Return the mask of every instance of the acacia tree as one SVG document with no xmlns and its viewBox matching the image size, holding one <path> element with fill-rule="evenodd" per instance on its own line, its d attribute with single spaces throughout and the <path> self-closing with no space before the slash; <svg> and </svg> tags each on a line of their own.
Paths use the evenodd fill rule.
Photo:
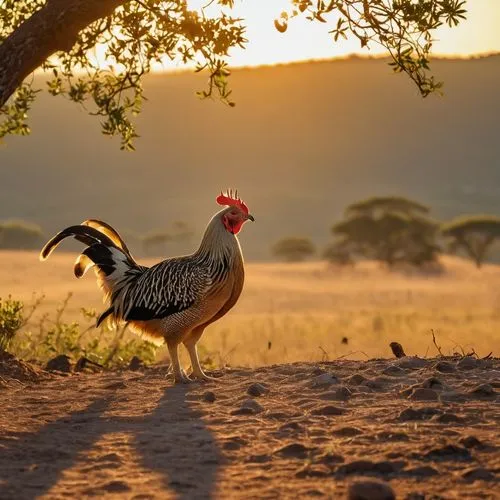
<svg viewBox="0 0 500 500">
<path fill-rule="evenodd" d="M 438 225 L 428 217 L 429 209 L 417 202 L 401 197 L 374 197 L 349 205 L 345 212 L 345 219 L 334 225 L 332 231 L 337 240 L 335 244 L 341 248 L 348 248 L 352 256 L 359 256 L 384 262 L 390 267 L 399 262 L 405 262 L 420 266 L 436 259 L 439 248 L 436 242 Z"/>
<path fill-rule="evenodd" d="M 143 96 L 142 81 L 154 64 L 170 59 L 197 63 L 197 70 L 207 69 L 209 76 L 208 87 L 199 93 L 203 97 L 217 95 L 226 103 L 233 105 L 227 83 L 227 59 L 231 48 L 245 45 L 244 21 L 230 15 L 235 0 L 211 0 L 209 9 L 190 9 L 187 0 L 0 0 L 0 108 L 1 114 L 0 137 L 10 134 L 28 134 L 27 114 L 38 91 L 33 85 L 32 73 L 39 68 L 48 74 L 47 91 L 53 95 L 65 96 L 100 118 L 103 134 L 120 135 L 122 148 L 130 149 L 137 135 L 131 118 L 140 111 Z M 325 24 L 334 41 L 355 36 L 364 48 L 379 43 L 389 51 L 395 72 L 404 72 L 414 81 L 423 97 L 441 87 L 428 72 L 433 30 L 444 24 L 453 27 L 465 18 L 465 0 L 302 0 L 290 0 L 290 9 L 275 20 L 276 29 L 285 33 L 289 22 L 300 16 Z M 111 68 L 103 68 L 96 61 L 93 50 L 99 46 Z M 215 4 L 221 7 L 210 16 Z"/>
<path fill-rule="evenodd" d="M 480 268 L 487 256 L 488 251 L 495 240 L 500 239 L 500 217 L 484 215 L 475 215 L 456 218 L 448 223 L 443 225 L 441 229 L 443 235 L 451 240 L 449 249 L 453 252 L 462 248 L 475 263 L 477 268 Z"/>
</svg>

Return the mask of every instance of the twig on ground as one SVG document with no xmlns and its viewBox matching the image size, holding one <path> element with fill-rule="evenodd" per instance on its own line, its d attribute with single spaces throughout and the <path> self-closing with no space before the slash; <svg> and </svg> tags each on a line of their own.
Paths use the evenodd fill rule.
<svg viewBox="0 0 500 500">
<path fill-rule="evenodd" d="M 441 348 L 437 343 L 434 331 L 434 329 L 431 329 L 431 331 L 433 342 L 438 352 L 441 357 L 444 357 L 443 352 L 442 354 Z"/>
<path fill-rule="evenodd" d="M 490 359 L 492 357 L 493 351 L 491 352 L 486 356 L 480 359 L 487 360 L 485 359 Z"/>
<path fill-rule="evenodd" d="M 364 355 L 368 360 L 369 358 L 369 356 L 363 351 L 357 350 L 359 351 L 352 351 L 344 355 L 334 358 L 334 360 L 339 360 L 355 354 L 360 353 Z"/>
<path fill-rule="evenodd" d="M 329 359 L 329 355 L 327 351 L 321 346 L 318 346 L 318 347 L 322 352 L 323 353 L 322 358 L 322 362 L 330 360 Z"/>
</svg>

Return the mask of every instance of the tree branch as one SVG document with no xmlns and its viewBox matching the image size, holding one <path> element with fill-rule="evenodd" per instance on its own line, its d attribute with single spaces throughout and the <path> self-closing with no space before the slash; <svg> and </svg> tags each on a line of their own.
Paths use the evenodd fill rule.
<svg viewBox="0 0 500 500">
<path fill-rule="evenodd" d="M 23 81 L 49 57 L 59 51 L 68 52 L 75 43 L 78 33 L 96 20 L 111 15 L 115 9 L 130 0 L 48 0 L 44 7 L 36 12 L 9 35 L 0 46 L 0 107 L 2 107 Z"/>
</svg>

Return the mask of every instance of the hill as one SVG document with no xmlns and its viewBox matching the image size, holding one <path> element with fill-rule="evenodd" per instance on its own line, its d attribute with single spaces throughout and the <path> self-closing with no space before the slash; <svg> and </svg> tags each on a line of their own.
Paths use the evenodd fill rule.
<svg viewBox="0 0 500 500">
<path fill-rule="evenodd" d="M 145 84 L 148 101 L 139 120 L 140 137 L 135 154 L 120 152 L 116 141 L 101 137 L 98 122 L 72 104 L 44 95 L 34 107 L 31 138 L 10 138 L 0 152 L 0 219 L 21 218 L 41 224 L 47 234 L 89 217 L 101 217 L 122 230 L 144 232 L 166 226 L 177 219 L 189 222 L 199 234 L 216 208 L 213 198 L 222 187 L 237 186 L 256 217 L 257 224 L 245 228 L 242 238 L 246 256 L 251 259 L 269 259 L 269 245 L 282 236 L 295 234 L 311 236 L 318 244 L 327 241 L 329 228 L 348 202 L 370 195 L 394 193 L 411 196 L 432 206 L 436 217 L 446 218 L 466 212 L 500 213 L 500 147 L 498 138 L 500 56 L 469 60 L 437 60 L 432 67 L 438 78 L 445 80 L 445 96 L 421 99 L 407 78 L 394 74 L 382 60 L 354 59 L 235 70 L 231 82 L 237 106 L 233 109 L 216 102 L 198 100 L 193 93 L 204 87 L 205 77 L 188 73 L 150 75 Z"/>
</svg>

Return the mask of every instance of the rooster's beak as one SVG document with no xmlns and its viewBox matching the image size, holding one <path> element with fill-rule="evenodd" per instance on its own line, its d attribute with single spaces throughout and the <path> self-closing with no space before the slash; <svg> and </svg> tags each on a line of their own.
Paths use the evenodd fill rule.
<svg viewBox="0 0 500 500">
<path fill-rule="evenodd" d="M 249 214 L 247 217 L 247 219 L 253 222 L 255 222 L 255 220 L 253 216 Z"/>
</svg>

